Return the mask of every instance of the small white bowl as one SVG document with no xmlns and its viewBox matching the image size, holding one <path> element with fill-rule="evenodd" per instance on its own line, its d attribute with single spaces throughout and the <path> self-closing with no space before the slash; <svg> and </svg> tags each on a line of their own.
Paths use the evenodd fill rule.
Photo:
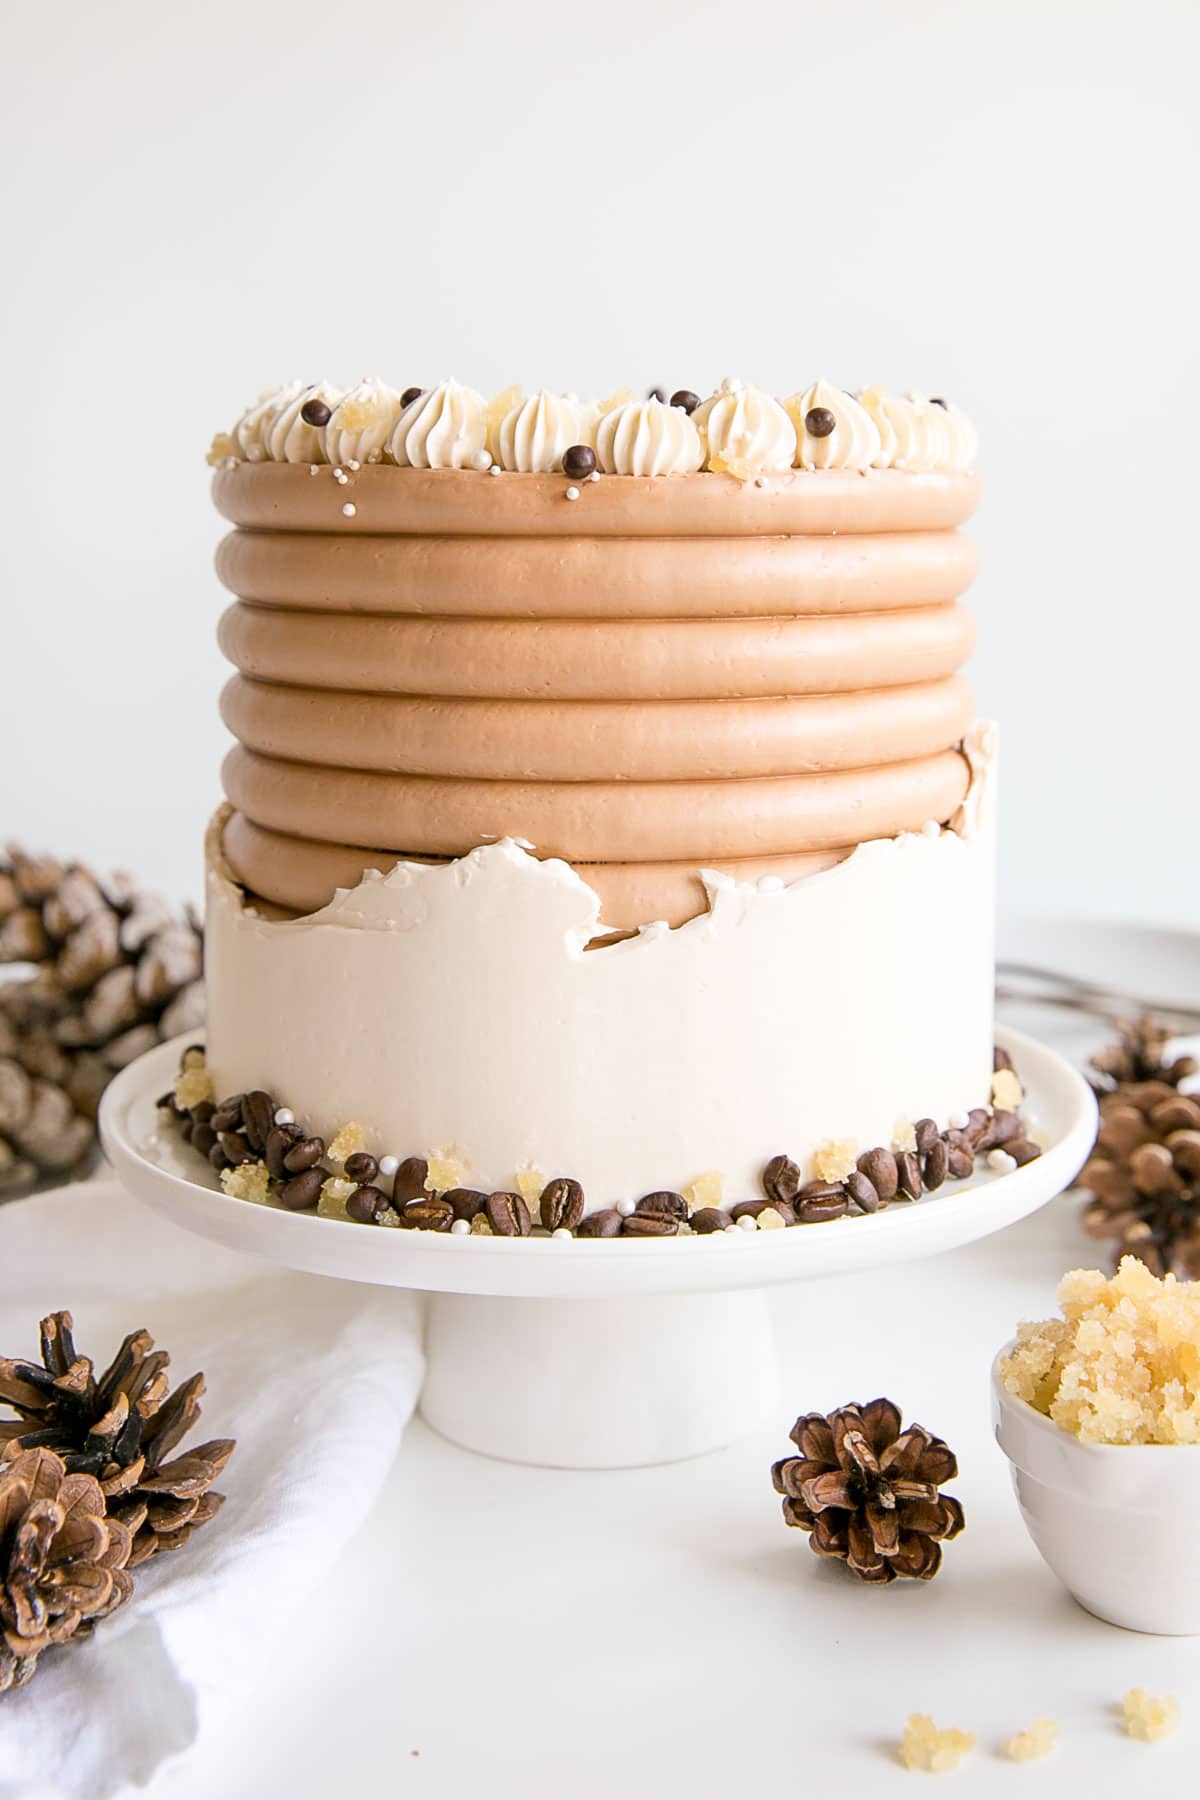
<svg viewBox="0 0 1200 1800">
<path fill-rule="evenodd" d="M 1010 1343 L 1001 1351 L 992 1367 L 992 1416 L 996 1439 L 1011 1464 L 1015 1492 L 1026 1527 L 1043 1559 L 1083 1607 L 1101 1619 L 1127 1629 L 1162 1635 L 1200 1635 L 1200 1446 L 1085 1444 L 1003 1388 L 999 1366 L 1015 1347 Z"/>
</svg>

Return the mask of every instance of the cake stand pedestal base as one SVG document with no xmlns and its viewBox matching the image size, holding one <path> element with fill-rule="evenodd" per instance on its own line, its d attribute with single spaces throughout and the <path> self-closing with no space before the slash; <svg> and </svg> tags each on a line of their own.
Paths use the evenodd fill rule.
<svg viewBox="0 0 1200 1800">
<path fill-rule="evenodd" d="M 427 1339 L 428 1368 L 419 1410 L 438 1433 L 468 1449 L 508 1461 L 563 1468 L 622 1468 L 676 1461 L 719 1448 L 755 1428 L 772 1404 L 776 1389 L 775 1351 L 766 1296 L 760 1290 L 632 1297 L 616 1301 L 493 1298 L 444 1294 L 431 1295 Z"/>
</svg>

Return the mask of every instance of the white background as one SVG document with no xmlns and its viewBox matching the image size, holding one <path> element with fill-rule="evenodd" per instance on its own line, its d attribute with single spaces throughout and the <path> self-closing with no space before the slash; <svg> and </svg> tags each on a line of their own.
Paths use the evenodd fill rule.
<svg viewBox="0 0 1200 1800">
<path fill-rule="evenodd" d="M 685 0 L 508 0 L 502 5 L 316 0 L 112 0 L 103 4 L 2 7 L 3 342 L 4 674 L 0 697 L 0 832 L 133 868 L 174 892 L 198 892 L 201 830 L 217 790 L 220 592 L 208 566 L 219 528 L 208 504 L 204 449 L 260 388 L 279 379 L 380 373 L 399 386 L 442 378 L 596 389 L 656 381 L 705 389 L 729 371 L 788 392 L 820 374 L 847 385 L 870 379 L 952 395 L 979 421 L 988 498 L 977 525 L 984 571 L 973 597 L 982 639 L 973 667 L 981 709 L 1005 725 L 1003 898 L 1011 905 L 1185 921 L 1195 916 L 1195 782 L 1197 385 L 1197 106 L 1200 11 L 1194 0 Z"/>
</svg>

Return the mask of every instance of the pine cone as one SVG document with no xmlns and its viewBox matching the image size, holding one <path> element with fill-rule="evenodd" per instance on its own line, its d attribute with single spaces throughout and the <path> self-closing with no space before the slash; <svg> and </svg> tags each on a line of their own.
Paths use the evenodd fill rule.
<svg viewBox="0 0 1200 1800">
<path fill-rule="evenodd" d="M 1118 1021 L 1119 1040 L 1094 1054 L 1089 1060 L 1095 1078 L 1092 1084 L 1098 1093 L 1113 1093 L 1124 1085 L 1155 1081 L 1176 1088 L 1200 1069 L 1200 1063 L 1190 1056 L 1167 1060 L 1165 1049 L 1172 1033 L 1145 1013 L 1136 1021 Z"/>
<path fill-rule="evenodd" d="M 168 1353 L 154 1350 L 152 1337 L 143 1330 L 128 1335 L 111 1365 L 97 1381 L 91 1361 L 76 1354 L 70 1313 L 59 1312 L 41 1321 L 42 1365 L 0 1358 L 0 1398 L 18 1417 L 0 1422 L 0 1458 L 41 1446 L 55 1451 L 68 1470 L 95 1477 L 112 1516 L 127 1523 L 134 1535 L 127 1566 L 134 1568 L 161 1550 L 175 1549 L 219 1511 L 225 1497 L 210 1488 L 236 1448 L 232 1440 L 215 1440 L 185 1451 L 171 1462 L 165 1460 L 198 1419 L 205 1378 L 198 1373 L 168 1394 Z"/>
<path fill-rule="evenodd" d="M 826 1416 L 814 1412 L 798 1419 L 790 1435 L 802 1454 L 777 1463 L 772 1470 L 775 1489 L 784 1496 L 783 1515 L 786 1523 L 809 1532 L 812 1551 L 843 1560 L 861 1580 L 886 1584 L 899 1577 L 930 1580 L 941 1566 L 941 1541 L 958 1535 L 965 1523 L 959 1500 L 939 1492 L 940 1484 L 957 1475 L 957 1461 L 947 1445 L 917 1424 L 902 1432 L 900 1409 L 882 1397 L 865 1406 L 849 1405 Z"/>
<path fill-rule="evenodd" d="M 192 916 L 175 917 L 160 898 L 137 892 L 128 877 L 117 875 L 104 884 L 81 865 L 34 857 L 10 846 L 7 860 L 0 857 L 0 964 L 31 964 L 32 974 L 0 983 L 0 1199 L 24 1192 L 46 1177 L 62 1179 L 86 1171 L 96 1152 L 94 1123 L 100 1097 L 112 1074 L 161 1040 L 192 1029 L 203 1020 L 202 946 L 199 925 Z"/>
<path fill-rule="evenodd" d="M 1090 1196 L 1081 1216 L 1090 1236 L 1114 1241 L 1114 1267 L 1125 1254 L 1139 1258 L 1158 1276 L 1171 1272 L 1188 1279 L 1200 1279 L 1200 1097 L 1184 1095 L 1166 1078 L 1132 1082 L 1100 1096 L 1100 1126 L 1094 1150 L 1077 1181 Z"/>
<path fill-rule="evenodd" d="M 0 1467 L 0 1692 L 25 1684 L 33 1675 L 41 1652 L 89 1633 L 95 1622 L 130 1598 L 134 1585 L 127 1571 L 138 1520 L 136 1511 L 122 1521 L 107 1516 L 100 1484 L 89 1474 L 68 1472 L 62 1460 L 47 1448 L 31 1448 Z"/>
</svg>

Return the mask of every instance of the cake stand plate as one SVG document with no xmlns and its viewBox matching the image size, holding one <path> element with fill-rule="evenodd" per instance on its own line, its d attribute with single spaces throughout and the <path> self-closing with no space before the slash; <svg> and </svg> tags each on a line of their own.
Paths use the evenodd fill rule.
<svg viewBox="0 0 1200 1800">
<path fill-rule="evenodd" d="M 870 1215 L 767 1233 L 743 1232 L 661 1239 L 511 1239 L 378 1229 L 231 1199 L 197 1156 L 159 1121 L 155 1100 L 173 1084 L 185 1038 L 155 1048 L 119 1074 L 104 1093 L 99 1122 L 103 1147 L 125 1188 L 189 1231 L 295 1270 L 429 1292 L 428 1367 L 420 1410 L 434 1428 L 462 1446 L 505 1459 L 558 1467 L 620 1467 L 672 1461 L 722 1446 L 755 1427 L 774 1397 L 775 1359 L 764 1288 L 950 1250 L 1000 1230 L 1034 1211 L 1069 1185 L 1094 1141 L 1096 1106 L 1087 1084 L 1067 1062 L 1032 1038 L 1008 1029 L 996 1033 L 1017 1063 L 1027 1092 L 1026 1109 L 1046 1146 L 1040 1159 L 1010 1173 L 982 1173 L 919 1201 Z"/>
</svg>

